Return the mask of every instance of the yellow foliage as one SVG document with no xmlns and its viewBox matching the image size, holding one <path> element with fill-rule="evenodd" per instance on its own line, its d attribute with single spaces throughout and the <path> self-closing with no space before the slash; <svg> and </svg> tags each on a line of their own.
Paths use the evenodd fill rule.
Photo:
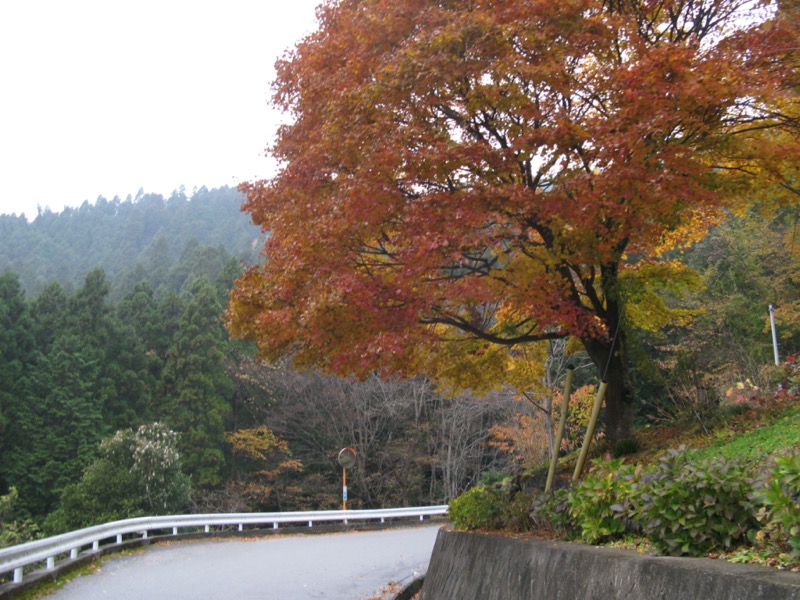
<svg viewBox="0 0 800 600">
<path fill-rule="evenodd" d="M 678 261 L 667 262 L 643 262 L 621 272 L 620 280 L 625 300 L 625 313 L 630 325 L 646 330 L 657 331 L 670 324 L 683 326 L 689 324 L 699 311 L 692 309 L 669 307 L 663 296 L 665 292 L 679 298 L 687 293 L 701 288 L 701 279 L 695 271 Z"/>
<path fill-rule="evenodd" d="M 278 437 L 266 425 L 255 428 L 238 430 L 227 435 L 227 440 L 231 445 L 235 456 L 241 456 L 246 458 L 257 467 L 255 474 L 262 477 L 272 478 L 285 471 L 301 471 L 303 467 L 301 462 L 291 458 L 291 452 L 286 441 Z"/>
<path fill-rule="evenodd" d="M 440 326 L 437 330 L 441 340 L 431 345 L 417 345 L 411 372 L 426 374 L 444 393 L 457 393 L 464 390 L 482 393 L 508 386 L 525 390 L 537 390 L 541 388 L 547 349 L 546 342 L 509 347 L 498 345 Z"/>
<path fill-rule="evenodd" d="M 659 242 L 655 244 L 652 250 L 652 255 L 657 256 L 676 249 L 682 251 L 703 239 L 711 228 L 719 224 L 724 218 L 723 212 L 707 207 L 704 211 L 696 211 L 684 219 L 678 227 L 665 230 Z"/>
<path fill-rule="evenodd" d="M 578 353 L 584 351 L 584 346 L 582 341 L 578 337 L 574 336 L 570 336 L 567 341 L 565 351 L 566 356 L 573 356 Z"/>
<path fill-rule="evenodd" d="M 581 443 L 590 419 L 596 392 L 595 386 L 585 385 L 572 391 L 569 404 L 569 411 L 565 427 L 564 437 L 562 441 L 562 449 L 569 452 L 579 447 Z M 558 394 L 558 398 L 554 398 L 554 423 L 560 420 L 561 394 Z"/>
</svg>

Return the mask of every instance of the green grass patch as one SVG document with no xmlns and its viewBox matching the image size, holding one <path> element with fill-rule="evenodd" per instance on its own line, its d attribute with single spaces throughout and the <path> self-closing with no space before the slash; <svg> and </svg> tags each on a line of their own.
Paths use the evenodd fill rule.
<svg viewBox="0 0 800 600">
<path fill-rule="evenodd" d="M 709 445 L 698 450 L 699 455 L 705 457 L 719 455 L 729 458 L 740 457 L 750 463 L 758 463 L 784 450 L 800 448 L 800 407 L 794 407 L 783 413 L 778 415 L 767 423 L 745 432 L 741 433 L 728 430 L 723 432 Z"/>
</svg>

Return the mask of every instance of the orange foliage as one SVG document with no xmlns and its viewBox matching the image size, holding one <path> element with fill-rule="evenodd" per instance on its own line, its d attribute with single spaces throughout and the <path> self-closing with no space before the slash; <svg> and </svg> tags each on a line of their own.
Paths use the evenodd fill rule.
<svg viewBox="0 0 800 600">
<path fill-rule="evenodd" d="M 498 448 L 513 457 L 521 464 L 527 466 L 535 466 L 548 456 L 548 437 L 543 413 L 537 412 L 531 414 L 517 414 L 514 421 L 505 425 L 494 425 L 490 430 L 491 438 L 489 444 Z"/>
<path fill-rule="evenodd" d="M 320 27 L 276 65 L 275 103 L 295 118 L 281 129 L 271 151 L 282 165 L 276 177 L 243 185 L 248 213 L 270 235 L 265 246 L 266 262 L 247 271 L 233 291 L 227 319 L 233 334 L 256 340 L 268 358 L 291 354 L 299 365 L 319 365 L 335 372 L 368 374 L 381 367 L 405 374 L 426 364 L 417 358 L 438 348 L 442 326 L 493 344 L 514 345 L 572 335 L 581 340 L 598 368 L 608 365 L 607 424 L 616 437 L 629 422 L 630 388 L 625 376 L 626 344 L 611 345 L 622 315 L 621 275 L 628 255 L 657 261 L 658 253 L 694 240 L 725 210 L 742 202 L 755 178 L 753 168 L 793 149 L 789 139 L 777 137 L 765 157 L 744 131 L 769 130 L 786 124 L 774 110 L 785 96 L 791 66 L 779 60 L 795 42 L 782 25 L 749 27 L 769 14 L 761 3 L 735 0 L 611 2 L 604 0 L 476 0 L 453 2 L 422 0 L 341 0 L 320 7 Z"/>
<path fill-rule="evenodd" d="M 516 459 L 520 464 L 530 467 L 537 465 L 549 456 L 547 424 L 544 413 L 540 410 L 527 410 L 516 413 L 514 421 L 508 424 L 493 426 L 490 431 L 492 438 L 489 444 L 500 449 Z M 589 421 L 596 392 L 596 387 L 588 385 L 576 389 L 570 394 L 569 410 L 562 442 L 562 450 L 569 452 L 580 447 Z M 561 393 L 555 393 L 553 399 L 553 409 L 554 437 L 557 430 L 560 417 L 562 397 Z M 595 438 L 602 437 L 599 432 Z"/>
</svg>

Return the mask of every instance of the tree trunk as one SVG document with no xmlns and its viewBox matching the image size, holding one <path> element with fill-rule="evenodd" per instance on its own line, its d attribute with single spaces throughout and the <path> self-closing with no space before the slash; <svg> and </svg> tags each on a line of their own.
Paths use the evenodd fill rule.
<svg viewBox="0 0 800 600">
<path fill-rule="evenodd" d="M 601 377 L 607 381 L 608 385 L 605 396 L 605 411 L 603 419 L 606 437 L 611 446 L 620 441 L 632 438 L 634 406 L 634 396 L 628 373 L 626 338 L 623 331 L 620 327 L 616 332 L 616 339 L 586 339 L 582 341 L 590 357 L 597 368 Z"/>
</svg>

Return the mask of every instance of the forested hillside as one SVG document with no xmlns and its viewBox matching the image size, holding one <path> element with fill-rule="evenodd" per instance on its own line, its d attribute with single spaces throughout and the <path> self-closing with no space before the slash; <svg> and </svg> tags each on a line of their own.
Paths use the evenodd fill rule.
<svg viewBox="0 0 800 600">
<path fill-rule="evenodd" d="M 28 294 L 34 294 L 53 281 L 57 281 L 69 289 L 77 289 L 90 269 L 101 266 L 112 284 L 112 297 L 118 299 L 132 290 L 137 280 L 148 279 L 156 288 L 161 284 L 177 291 L 182 283 L 181 272 L 168 272 L 181 261 L 183 270 L 201 264 L 220 260 L 209 252 L 250 262 L 258 256 L 262 239 L 261 233 L 240 210 L 242 196 L 237 190 L 227 187 L 211 189 L 201 188 L 188 197 L 181 188 L 166 199 L 162 195 L 140 193 L 134 198 L 108 200 L 101 197 L 93 204 L 86 202 L 79 208 L 67 208 L 58 214 L 45 209 L 29 222 L 25 216 L 0 215 L 0 273 L 9 270 L 18 273 L 23 287 Z M 200 250 L 201 246 L 215 250 Z"/>
</svg>

